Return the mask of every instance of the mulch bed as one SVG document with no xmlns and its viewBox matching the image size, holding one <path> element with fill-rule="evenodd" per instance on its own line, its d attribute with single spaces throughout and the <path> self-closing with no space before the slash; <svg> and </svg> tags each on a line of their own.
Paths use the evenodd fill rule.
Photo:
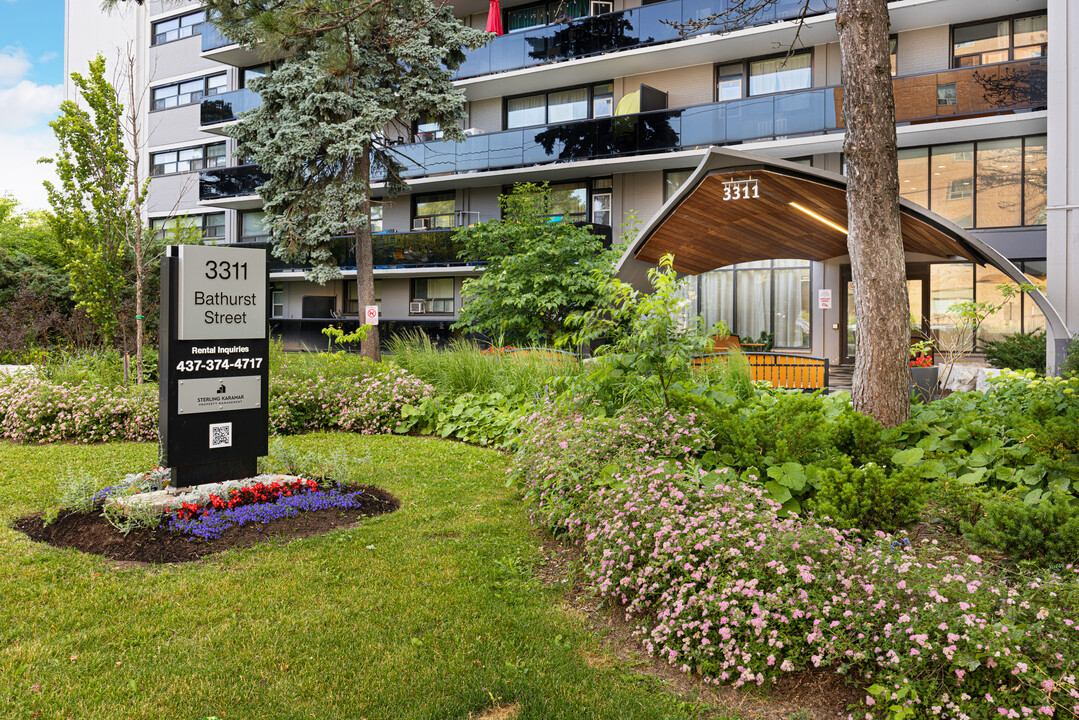
<svg viewBox="0 0 1079 720">
<path fill-rule="evenodd" d="M 353 486 L 344 489 L 348 491 L 364 490 L 366 500 L 360 508 L 345 510 L 335 508 L 301 513 L 294 517 L 281 519 L 265 524 L 254 523 L 228 529 L 220 538 L 210 541 L 189 539 L 186 535 L 168 530 L 163 524 L 155 529 L 139 529 L 122 536 L 99 512 L 85 514 L 63 510 L 52 524 L 44 525 L 41 512 L 18 519 L 12 526 L 34 540 L 59 547 L 68 547 L 117 560 L 144 563 L 178 563 L 194 561 L 202 557 L 234 548 L 246 548 L 269 539 L 310 537 L 352 525 L 361 519 L 395 511 L 401 505 L 396 498 L 380 488 L 367 486 Z"/>
</svg>

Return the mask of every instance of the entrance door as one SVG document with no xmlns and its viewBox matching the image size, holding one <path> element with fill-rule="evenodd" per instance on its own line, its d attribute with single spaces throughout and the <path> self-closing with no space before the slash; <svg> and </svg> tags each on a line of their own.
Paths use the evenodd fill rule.
<svg viewBox="0 0 1079 720">
<path fill-rule="evenodd" d="M 911 331 L 912 340 L 928 336 L 929 326 L 928 314 L 929 302 L 929 265 L 920 263 L 907 265 L 906 269 Z M 840 309 L 841 317 L 845 319 L 840 331 L 840 364 L 852 363 L 856 354 L 857 340 L 853 288 L 850 266 L 845 265 L 841 267 L 841 286 L 845 291 L 841 296 L 842 303 Z"/>
</svg>

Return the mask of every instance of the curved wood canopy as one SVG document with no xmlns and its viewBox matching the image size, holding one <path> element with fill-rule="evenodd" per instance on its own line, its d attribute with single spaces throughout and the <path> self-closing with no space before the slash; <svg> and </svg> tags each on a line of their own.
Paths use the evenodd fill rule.
<svg viewBox="0 0 1079 720">
<path fill-rule="evenodd" d="M 742 167 L 709 174 L 673 208 L 637 249 L 635 258 L 655 265 L 664 254 L 671 253 L 675 256 L 675 269 L 682 273 L 695 274 L 743 262 L 773 259 L 803 259 L 822 261 L 847 254 L 846 240 L 847 212 L 845 188 L 811 176 L 771 169 Z M 948 259 L 960 257 L 981 263 L 984 259 L 942 229 L 917 216 L 909 203 L 901 202 L 901 218 L 904 250 Z M 728 183 L 743 183 L 756 180 L 756 196 L 724 199 Z"/>
</svg>

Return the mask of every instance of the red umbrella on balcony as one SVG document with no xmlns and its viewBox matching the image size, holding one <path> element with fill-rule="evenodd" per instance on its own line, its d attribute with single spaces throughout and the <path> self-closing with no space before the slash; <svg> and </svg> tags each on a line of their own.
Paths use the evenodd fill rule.
<svg viewBox="0 0 1079 720">
<path fill-rule="evenodd" d="M 490 4 L 486 27 L 486 32 L 491 32 L 499 36 L 504 34 L 501 18 L 501 14 L 499 0 L 490 0 Z"/>
</svg>

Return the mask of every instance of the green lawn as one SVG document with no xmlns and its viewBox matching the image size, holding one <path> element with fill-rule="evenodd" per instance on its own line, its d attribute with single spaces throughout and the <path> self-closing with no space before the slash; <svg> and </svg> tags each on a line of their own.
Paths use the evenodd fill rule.
<svg viewBox="0 0 1079 720">
<path fill-rule="evenodd" d="M 15 517 L 46 508 L 53 500 L 60 469 L 70 465 L 104 483 L 154 464 L 157 448 L 147 444 L 18 446 L 0 442 L 0 718 L 44 718 L 276 720 L 290 718 L 426 718 L 437 720 L 478 716 L 495 704 L 520 703 L 520 718 L 694 718 L 711 715 L 639 678 L 611 658 L 595 663 L 606 651 L 578 620 L 558 608 L 562 590 L 545 588 L 531 577 L 540 539 L 512 491 L 504 487 L 507 458 L 489 450 L 426 438 L 324 434 L 291 438 L 289 444 L 302 450 L 370 456 L 366 481 L 391 491 L 403 502 L 400 511 L 322 536 L 214 555 L 196 564 L 116 571 L 107 559 L 35 544 L 9 527 Z"/>
</svg>

